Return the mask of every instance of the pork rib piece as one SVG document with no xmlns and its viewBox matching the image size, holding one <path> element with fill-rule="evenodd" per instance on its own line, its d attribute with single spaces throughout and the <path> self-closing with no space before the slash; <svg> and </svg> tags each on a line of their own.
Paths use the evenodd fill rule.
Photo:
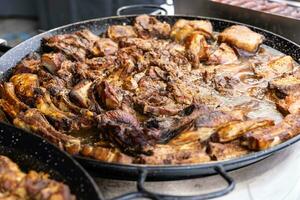
<svg viewBox="0 0 300 200">
<path fill-rule="evenodd" d="M 253 53 L 257 51 L 259 46 L 263 43 L 264 39 L 264 36 L 252 31 L 252 30 L 247 27 L 239 25 L 234 25 L 227 28 L 222 32 L 220 33 L 218 38 L 219 42 L 224 42 L 243 50 L 248 52 Z"/>
</svg>

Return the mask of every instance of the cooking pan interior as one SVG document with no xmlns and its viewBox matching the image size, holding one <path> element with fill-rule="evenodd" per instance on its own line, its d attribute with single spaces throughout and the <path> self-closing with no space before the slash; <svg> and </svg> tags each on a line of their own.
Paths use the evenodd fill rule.
<svg viewBox="0 0 300 200">
<path fill-rule="evenodd" d="M 89 199 L 93 200 L 103 199 L 96 185 L 93 180 L 81 166 L 73 159 L 65 153 L 56 148 L 54 145 L 48 143 L 44 139 L 11 126 L 1 123 L 0 126 L 0 154 L 8 157 L 13 161 L 18 164 L 22 171 L 27 172 L 31 170 L 48 173 L 52 179 L 63 182 L 69 186 L 73 194 L 79 199 L 84 200 Z"/>
<path fill-rule="evenodd" d="M 77 156 L 75 157 L 91 172 L 97 176 L 122 179 L 135 179 L 138 175 L 140 169 L 147 169 L 149 173 L 148 176 L 150 180 L 170 180 L 215 174 L 214 166 L 219 165 L 223 165 L 226 170 L 233 170 L 245 166 L 263 159 L 277 151 L 299 140 L 300 140 L 300 135 L 290 140 L 273 148 L 263 151 L 247 155 L 241 158 L 228 161 L 207 164 L 172 166 L 155 166 L 133 165 L 127 165 L 107 163 Z M 123 16 L 119 17 L 113 17 L 90 20 L 76 23 L 51 30 L 36 36 L 22 43 L 5 54 L 0 59 L 0 69 L 3 73 L 2 80 L 10 75 L 10 69 L 27 54 L 34 51 L 38 51 L 41 43 L 41 39 L 46 36 L 73 32 L 82 29 L 87 28 L 98 34 L 103 34 L 106 30 L 108 26 L 116 24 L 131 24 L 136 16 Z M 250 26 L 249 27 L 253 30 L 264 35 L 266 39 L 264 43 L 265 44 L 288 55 L 292 56 L 294 60 L 299 61 L 300 57 L 300 46 L 282 37 L 264 30 Z M 192 20 L 195 19 L 205 19 L 210 20 L 213 25 L 215 31 L 221 31 L 227 27 L 239 23 L 220 19 L 212 18 L 189 16 L 157 16 L 158 19 L 173 24 L 179 19 L 183 18 Z M 105 170 L 105 173 L 101 173 L 101 170 Z"/>
</svg>

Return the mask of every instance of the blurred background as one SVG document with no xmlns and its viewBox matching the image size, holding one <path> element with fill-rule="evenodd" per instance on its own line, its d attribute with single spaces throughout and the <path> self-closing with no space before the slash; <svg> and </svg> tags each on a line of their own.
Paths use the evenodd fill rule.
<svg viewBox="0 0 300 200">
<path fill-rule="evenodd" d="M 284 36 L 300 44 L 300 1 L 298 0 L 199 0 L 0 0 L 0 37 L 8 41 L 10 45 L 15 45 L 22 41 L 27 39 L 40 32 L 56 27 L 78 21 L 94 18 L 116 15 L 117 9 L 123 6 L 147 4 L 153 4 L 165 8 L 168 15 L 181 14 L 207 16 L 233 20 L 257 26 L 274 32 Z M 136 8 L 126 10 L 121 14 L 158 13 L 156 9 Z"/>
</svg>

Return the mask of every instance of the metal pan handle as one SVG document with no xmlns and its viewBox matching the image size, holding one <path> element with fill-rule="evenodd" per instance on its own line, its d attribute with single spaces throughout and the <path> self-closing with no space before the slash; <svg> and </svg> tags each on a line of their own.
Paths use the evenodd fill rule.
<svg viewBox="0 0 300 200">
<path fill-rule="evenodd" d="M 6 52 L 11 49 L 11 47 L 7 45 L 7 41 L 3 39 L 0 38 L 0 56 Z"/>
<path fill-rule="evenodd" d="M 235 182 L 227 173 L 223 166 L 219 165 L 215 167 L 214 168 L 217 174 L 218 174 L 227 182 L 227 186 L 223 189 L 209 193 L 191 196 L 183 196 L 169 195 L 151 192 L 144 187 L 144 184 L 146 180 L 147 176 L 147 170 L 143 169 L 141 169 L 140 174 L 137 185 L 137 188 L 138 192 L 134 192 L 122 195 L 111 200 L 126 200 L 138 198 L 142 197 L 151 199 L 160 200 L 175 200 L 173 199 L 180 200 L 203 200 L 215 198 L 223 196 L 231 192 L 235 187 Z"/>
<path fill-rule="evenodd" d="M 157 9 L 157 10 L 149 14 L 151 14 L 156 15 L 162 13 L 164 15 L 168 15 L 168 13 L 167 9 L 164 8 L 158 5 L 152 4 L 134 4 L 136 5 L 131 5 L 123 6 L 119 8 L 118 7 L 116 14 L 119 16 L 121 16 L 124 11 L 133 9 L 142 8 L 152 8 Z"/>
</svg>

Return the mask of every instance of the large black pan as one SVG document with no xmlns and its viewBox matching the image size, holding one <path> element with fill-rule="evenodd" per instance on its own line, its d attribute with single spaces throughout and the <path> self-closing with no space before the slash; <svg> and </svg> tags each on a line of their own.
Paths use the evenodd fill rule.
<svg viewBox="0 0 300 200">
<path fill-rule="evenodd" d="M 0 154 L 8 157 L 18 164 L 22 170 L 27 171 L 32 170 L 41 171 L 49 174 L 52 179 L 66 183 L 70 188 L 73 194 L 75 194 L 78 200 L 98 200 L 103 199 L 101 193 L 100 193 L 96 184 L 86 171 L 71 157 L 67 154 L 61 151 L 55 146 L 51 144 L 39 137 L 6 124 L 1 123 L 0 130 Z"/>
<path fill-rule="evenodd" d="M 233 180 L 227 175 L 226 171 L 237 169 L 261 160 L 287 147 L 300 140 L 300 135 L 275 147 L 262 151 L 250 154 L 237 159 L 226 161 L 204 164 L 161 166 L 137 165 L 130 165 L 107 163 L 86 158 L 79 156 L 74 157 L 82 164 L 95 176 L 119 179 L 134 180 L 138 180 L 138 189 L 140 192 L 150 194 L 143 186 L 145 179 L 150 180 L 171 180 L 205 176 L 215 174 L 219 174 L 227 181 L 228 185 L 226 188 L 220 191 L 195 197 L 190 197 L 190 199 L 206 199 L 223 195 L 229 192 L 233 189 L 235 184 Z M 26 55 L 31 52 L 39 49 L 40 45 L 41 39 L 46 36 L 73 32 L 83 28 L 87 28 L 98 34 L 104 33 L 109 25 L 118 24 L 131 24 L 136 16 L 118 16 L 91 20 L 80 22 L 68 25 L 51 30 L 38 35 L 22 43 L 9 51 L 0 58 L 0 71 L 4 72 L 2 79 L 10 75 L 11 68 Z M 265 44 L 269 46 L 293 57 L 295 61 L 299 61 L 300 55 L 300 46 L 280 36 L 265 30 L 251 26 L 248 26 L 253 30 L 264 35 L 266 38 Z M 200 19 L 205 19 L 210 20 L 214 27 L 215 31 L 220 31 L 231 25 L 240 23 L 231 21 L 213 18 L 194 16 L 157 16 L 159 20 L 165 21 L 172 24 L 178 19 L 183 18 L 191 20 Z M 155 197 L 171 197 L 158 194 L 155 194 Z M 102 174 L 100 171 L 106 171 Z M 187 199 L 187 197 L 181 197 Z"/>
</svg>

